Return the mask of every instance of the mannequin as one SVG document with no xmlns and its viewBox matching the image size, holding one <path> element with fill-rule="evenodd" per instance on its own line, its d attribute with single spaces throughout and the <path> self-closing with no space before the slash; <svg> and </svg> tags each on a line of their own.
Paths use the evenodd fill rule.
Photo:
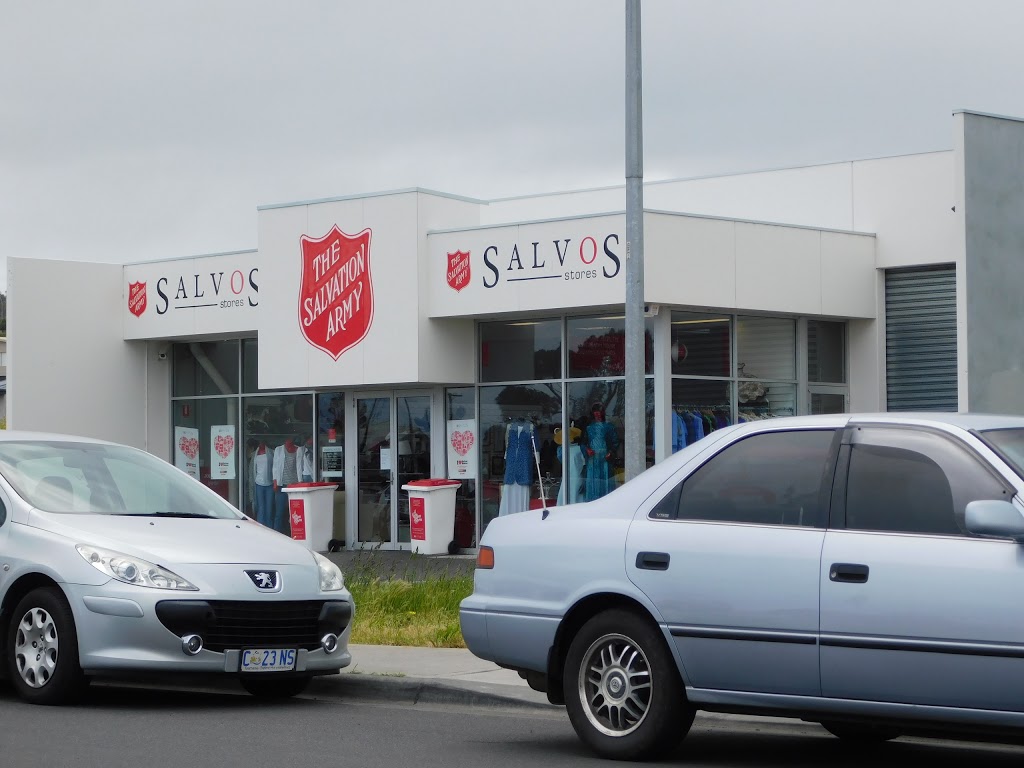
<svg viewBox="0 0 1024 768">
<path fill-rule="evenodd" d="M 587 426 L 585 435 L 587 460 L 586 473 L 586 497 L 588 501 L 596 499 L 609 493 L 613 486 L 610 481 L 609 461 L 618 447 L 618 436 L 613 426 L 605 421 L 604 407 L 596 401 L 591 407 L 592 422 Z"/>
<path fill-rule="evenodd" d="M 586 458 L 582 448 L 579 444 L 581 430 L 573 424 L 570 427 L 568 448 L 564 448 L 561 428 L 555 430 L 554 440 L 557 445 L 557 458 L 568 467 L 568 479 L 561 485 L 557 498 L 556 504 L 560 506 L 567 503 L 572 504 L 586 499 L 582 492 L 582 472 L 586 462 Z M 567 502 L 566 485 L 568 485 L 568 500 Z M 562 457 L 567 456 L 567 460 Z"/>
<path fill-rule="evenodd" d="M 272 454 L 265 441 L 260 441 L 253 453 L 250 466 L 250 475 L 253 479 L 254 487 L 254 496 L 253 500 L 257 522 L 266 526 L 272 526 L 273 520 L 273 495 Z"/>
<path fill-rule="evenodd" d="M 529 508 L 530 490 L 536 445 L 533 424 L 521 418 L 508 425 L 506 432 L 505 472 L 501 501 L 499 507 L 499 516 L 525 511 Z"/>
<path fill-rule="evenodd" d="M 306 438 L 304 442 L 299 448 L 300 455 L 301 459 L 298 463 L 299 467 L 299 477 L 301 482 L 313 482 L 314 478 L 314 461 L 313 440 L 311 436 Z"/>
<path fill-rule="evenodd" d="M 285 486 L 298 482 L 298 446 L 290 436 L 284 443 L 274 449 L 273 462 L 273 484 L 275 500 L 272 528 L 286 535 L 290 535 L 290 525 L 287 494 L 282 490 Z"/>
</svg>

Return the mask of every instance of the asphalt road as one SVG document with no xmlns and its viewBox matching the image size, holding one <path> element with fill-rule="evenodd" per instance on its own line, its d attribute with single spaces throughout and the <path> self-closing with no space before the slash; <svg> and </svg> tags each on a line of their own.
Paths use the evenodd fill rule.
<svg viewBox="0 0 1024 768">
<path fill-rule="evenodd" d="M 302 698 L 278 704 L 264 704 L 243 694 L 94 686 L 84 705 L 65 708 L 31 707 L 16 700 L 7 684 L 0 683 L 0 764 L 6 768 L 63 765 L 85 768 L 234 767 L 349 766 L 361 768 L 464 768 L 540 765 L 553 767 L 623 765 L 596 760 L 582 747 L 563 713 L 526 713 L 522 711 Z M 852 750 L 814 725 L 700 715 L 681 750 L 666 764 L 718 768 L 800 768 L 904 765 L 916 760 L 933 768 L 1019 766 L 1024 747 L 902 739 L 865 753 Z"/>
</svg>

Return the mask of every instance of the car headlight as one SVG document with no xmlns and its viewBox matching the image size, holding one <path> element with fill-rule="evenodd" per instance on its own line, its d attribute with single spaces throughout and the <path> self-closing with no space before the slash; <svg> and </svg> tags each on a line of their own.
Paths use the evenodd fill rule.
<svg viewBox="0 0 1024 768">
<path fill-rule="evenodd" d="M 197 591 L 198 588 L 176 574 L 162 567 L 139 558 L 108 550 L 79 543 L 76 548 L 80 555 L 95 568 L 108 576 L 124 583 L 160 589 Z"/>
<path fill-rule="evenodd" d="M 318 566 L 321 591 L 336 591 L 344 588 L 344 580 L 343 575 L 339 567 L 330 560 L 317 552 L 312 552 L 314 558 Z"/>
</svg>

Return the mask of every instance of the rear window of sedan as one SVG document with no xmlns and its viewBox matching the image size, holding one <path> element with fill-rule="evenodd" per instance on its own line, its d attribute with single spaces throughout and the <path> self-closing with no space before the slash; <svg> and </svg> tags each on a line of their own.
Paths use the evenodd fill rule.
<svg viewBox="0 0 1024 768">
<path fill-rule="evenodd" d="M 18 494 L 34 507 L 48 512 L 154 516 L 240 518 L 241 514 L 216 494 L 171 465 L 146 452 L 120 445 L 48 441 L 0 441 L 0 471 Z"/>
</svg>

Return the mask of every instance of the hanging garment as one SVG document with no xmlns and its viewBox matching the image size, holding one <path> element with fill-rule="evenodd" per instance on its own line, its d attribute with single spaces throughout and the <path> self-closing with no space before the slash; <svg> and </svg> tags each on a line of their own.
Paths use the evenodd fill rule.
<svg viewBox="0 0 1024 768">
<path fill-rule="evenodd" d="M 504 482 L 508 484 L 531 485 L 535 445 L 532 424 L 524 423 L 510 424 L 506 432 L 506 442 Z"/>
<path fill-rule="evenodd" d="M 678 412 L 673 409 L 672 416 L 672 452 L 674 453 L 680 450 L 687 445 L 687 431 L 686 426 L 682 418 Z"/>
<path fill-rule="evenodd" d="M 586 457 L 581 446 L 577 443 L 569 444 L 567 465 L 568 473 L 568 479 L 560 488 L 557 497 L 556 504 L 560 506 L 567 503 L 571 504 L 585 500 L 582 490 L 583 481 L 582 476 L 583 470 L 586 464 Z M 563 461 L 563 446 L 558 446 L 557 455 L 559 461 Z M 567 502 L 566 489 L 567 485 L 569 490 Z"/>
<path fill-rule="evenodd" d="M 595 421 L 588 425 L 585 433 L 587 437 L 586 491 L 586 499 L 590 501 L 602 497 L 611 491 L 613 486 L 610 481 L 609 463 L 606 455 L 615 451 L 618 446 L 618 437 L 613 426 L 609 423 L 604 421 Z"/>
</svg>

